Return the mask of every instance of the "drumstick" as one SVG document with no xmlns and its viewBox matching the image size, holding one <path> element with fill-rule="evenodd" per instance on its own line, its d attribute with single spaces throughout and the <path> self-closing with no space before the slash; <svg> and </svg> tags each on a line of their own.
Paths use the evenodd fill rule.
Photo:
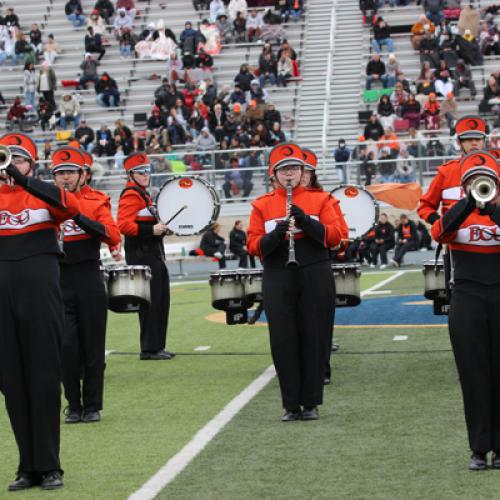
<svg viewBox="0 0 500 500">
<path fill-rule="evenodd" d="M 167 225 L 173 220 L 184 210 L 188 208 L 188 206 L 187 205 L 183 205 L 168 221 L 164 223 L 165 226 L 169 226 Z"/>
</svg>

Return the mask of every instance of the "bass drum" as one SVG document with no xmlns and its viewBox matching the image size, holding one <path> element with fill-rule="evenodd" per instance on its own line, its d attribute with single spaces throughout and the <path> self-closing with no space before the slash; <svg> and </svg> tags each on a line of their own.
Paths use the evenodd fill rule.
<svg viewBox="0 0 500 500">
<path fill-rule="evenodd" d="M 379 205 L 372 194 L 363 187 L 352 185 L 343 185 L 331 191 L 332 195 L 339 200 L 340 206 L 349 230 L 349 240 L 354 240 L 362 237 L 371 230 L 378 221 L 379 213 Z"/>
<path fill-rule="evenodd" d="M 161 221 L 166 222 L 183 206 L 187 206 L 173 221 L 168 224 L 168 228 L 175 234 L 179 236 L 188 236 L 202 233 L 217 220 L 220 210 L 220 201 L 214 188 L 206 181 L 199 177 L 173 177 L 164 184 L 159 193 L 156 200 L 158 214 Z"/>
</svg>

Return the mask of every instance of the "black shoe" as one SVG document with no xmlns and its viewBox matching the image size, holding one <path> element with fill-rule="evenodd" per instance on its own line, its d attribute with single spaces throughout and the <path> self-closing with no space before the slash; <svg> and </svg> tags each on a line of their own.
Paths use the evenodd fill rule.
<svg viewBox="0 0 500 500">
<path fill-rule="evenodd" d="M 300 410 L 286 410 L 285 413 L 281 419 L 282 422 L 288 422 L 300 420 L 301 415 Z"/>
<path fill-rule="evenodd" d="M 159 351 L 155 353 L 145 352 L 141 352 L 140 355 L 140 360 L 167 360 L 171 359 L 171 356 L 164 351 Z"/>
<path fill-rule="evenodd" d="M 302 414 L 301 419 L 305 421 L 312 420 L 318 420 L 319 418 L 319 413 L 317 407 L 313 407 L 311 408 L 305 408 L 302 412 Z"/>
<path fill-rule="evenodd" d="M 496 451 L 492 453 L 492 455 L 491 468 L 496 469 L 500 469 L 500 451 Z"/>
<path fill-rule="evenodd" d="M 15 481 L 11 483 L 8 487 L 8 491 L 19 491 L 29 489 L 35 486 L 40 485 L 40 481 L 33 473 L 19 472 L 17 476 Z"/>
<path fill-rule="evenodd" d="M 92 423 L 99 422 L 101 419 L 100 412 L 98 411 L 85 411 L 83 412 L 82 421 L 85 423 Z"/>
<path fill-rule="evenodd" d="M 330 385 L 331 383 L 331 379 L 329 377 L 325 377 L 323 381 L 323 384 L 326 385 Z"/>
<path fill-rule="evenodd" d="M 64 420 L 66 424 L 73 424 L 78 423 L 82 421 L 81 412 L 81 410 L 73 410 L 69 407 L 64 410 L 65 420 Z"/>
<path fill-rule="evenodd" d="M 339 345 L 334 343 L 331 348 L 331 352 L 336 352 L 338 351 L 340 347 Z"/>
<path fill-rule="evenodd" d="M 62 473 L 59 470 L 50 472 L 44 474 L 40 487 L 45 490 L 52 490 L 61 488 L 63 486 Z"/>
<path fill-rule="evenodd" d="M 169 358 L 174 358 L 176 355 L 177 354 L 169 351 L 164 350 L 161 352 L 163 352 L 169 355 L 171 357 Z"/>
<path fill-rule="evenodd" d="M 469 465 L 469 470 L 474 471 L 486 470 L 487 468 L 486 455 L 485 453 L 478 453 L 474 452 L 471 456 L 471 461 Z"/>
</svg>

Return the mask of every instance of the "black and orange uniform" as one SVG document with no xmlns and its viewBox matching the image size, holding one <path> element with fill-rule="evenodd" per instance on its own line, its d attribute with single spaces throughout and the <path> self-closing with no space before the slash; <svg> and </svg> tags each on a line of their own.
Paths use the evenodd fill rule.
<svg viewBox="0 0 500 500">
<path fill-rule="evenodd" d="M 478 210 L 470 195 L 454 205 L 432 226 L 432 236 L 437 242 L 449 244 L 453 265 L 453 282 L 449 315 L 449 331 L 463 395 L 465 416 L 470 447 L 474 453 L 483 454 L 493 450 L 497 455 L 500 451 L 500 372 L 498 365 L 500 352 L 500 207 L 488 203 L 484 209 Z M 484 151 L 468 154 L 462 161 L 463 182 L 467 177 L 478 174 L 489 175 L 498 182 L 498 169 L 494 158 Z"/>
<path fill-rule="evenodd" d="M 65 222 L 61 227 L 60 239 L 63 243 L 64 257 L 61 261 L 61 281 L 65 310 L 65 326 L 63 338 L 63 379 L 65 395 L 71 412 L 83 413 L 84 420 L 89 413 L 100 411 L 103 405 L 104 372 L 105 356 L 105 341 L 107 318 L 107 296 L 100 268 L 100 253 L 101 241 L 110 245 L 118 245 L 122 237 L 111 213 L 108 200 L 88 189 L 74 193 L 80 204 L 80 213 L 72 219 Z M 75 170 L 83 174 L 84 162 L 83 156 L 79 150 L 69 147 L 57 149 L 52 158 L 52 172 L 55 176 L 58 171 Z M 79 381 L 83 370 L 83 383 Z"/>
<path fill-rule="evenodd" d="M 375 227 L 375 238 L 370 247 L 371 259 L 372 264 L 376 265 L 377 264 L 379 253 L 382 266 L 388 264 L 387 256 L 387 252 L 395 246 L 394 226 L 390 222 L 382 223 L 379 222 Z M 382 243 L 377 243 L 378 239 Z"/>
<path fill-rule="evenodd" d="M 169 275 L 165 260 L 163 241 L 163 236 L 154 236 L 153 227 L 158 221 L 154 215 L 154 208 L 152 198 L 146 190 L 130 179 L 121 195 L 118 207 L 117 220 L 118 226 L 125 239 L 124 245 L 126 262 L 130 265 L 143 265 L 151 267 L 151 303 L 149 307 L 144 307 L 139 312 L 141 353 L 155 353 L 165 350 L 170 306 L 170 288 Z M 146 155 L 141 153 L 134 153 L 125 159 L 125 168 L 129 173 L 132 169 L 150 165 Z"/>
<path fill-rule="evenodd" d="M 398 241 L 396 245 L 394 257 L 394 261 L 399 265 L 402 263 L 404 255 L 409 251 L 415 251 L 418 247 L 418 233 L 416 225 L 413 221 L 409 220 L 406 224 L 401 223 L 396 230 L 398 234 Z"/>
<path fill-rule="evenodd" d="M 11 164 L 6 170 L 14 183 L 0 185 L 0 316 L 2 324 L 0 330 L 0 379 L 8 413 L 19 451 L 19 473 L 37 475 L 60 470 L 59 449 L 60 440 L 61 370 L 61 343 L 64 319 L 63 301 L 60 285 L 59 259 L 61 255 L 56 233 L 60 223 L 78 213 L 80 204 L 73 195 L 37 179 L 23 175 Z M 28 137 L 21 134 L 8 134 L 0 138 L 0 144 L 7 146 L 13 155 L 23 156 L 31 161 L 33 167 L 36 156 L 36 146 Z"/>
<path fill-rule="evenodd" d="M 339 245 L 342 236 L 340 218 L 335 214 L 329 193 L 299 186 L 293 189 L 293 204 L 292 211 L 298 231 L 294 236 L 297 267 L 287 267 L 289 243 L 286 238 L 286 191 L 281 187 L 253 201 L 248 232 L 248 252 L 261 258 L 263 265 L 263 303 L 269 326 L 271 350 L 281 389 L 282 402 L 285 409 L 295 412 L 301 408 L 313 408 L 322 403 L 324 372 L 328 337 L 331 331 L 335 289 L 331 270 L 329 249 Z M 286 163 L 303 165 L 302 153 L 299 147 L 293 144 L 285 144 L 274 147 L 270 155 L 271 170 Z"/>
</svg>

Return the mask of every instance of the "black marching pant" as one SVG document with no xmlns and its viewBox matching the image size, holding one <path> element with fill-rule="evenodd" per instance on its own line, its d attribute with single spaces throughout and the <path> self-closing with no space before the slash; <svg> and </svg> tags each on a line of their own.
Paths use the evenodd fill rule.
<svg viewBox="0 0 500 500">
<path fill-rule="evenodd" d="M 500 284 L 486 285 L 471 281 L 457 280 L 452 291 L 449 318 L 450 336 L 463 394 L 465 417 L 470 447 L 474 452 L 485 453 L 491 451 L 500 451 L 500 309 Z"/>
<path fill-rule="evenodd" d="M 413 251 L 417 249 L 417 244 L 414 240 L 410 240 L 405 243 L 398 243 L 396 246 L 395 252 L 394 259 L 398 264 L 401 264 L 404 256 L 408 251 Z"/>
<path fill-rule="evenodd" d="M 334 330 L 335 316 L 336 307 L 335 306 L 335 299 L 336 293 L 335 286 L 335 282 L 333 279 L 333 307 L 332 318 L 327 341 L 326 360 L 324 376 L 326 378 L 331 379 L 331 357 L 333 341 Z"/>
<path fill-rule="evenodd" d="M 164 260 L 161 256 L 150 253 L 141 252 L 141 255 L 133 254 L 126 254 L 127 265 L 139 265 L 150 266 L 152 275 L 151 284 L 151 303 L 149 307 L 143 307 L 139 312 L 141 352 L 154 353 L 165 349 L 169 316 L 170 302 L 170 285 L 168 269 Z"/>
<path fill-rule="evenodd" d="M 19 472 L 46 472 L 60 469 L 59 452 L 60 443 L 61 369 L 61 340 L 64 320 L 63 301 L 60 286 L 60 275 L 58 259 L 55 255 L 35 255 L 19 261 L 0 261 L 0 378 L 6 406 L 19 451 Z"/>
<path fill-rule="evenodd" d="M 388 261 L 387 256 L 387 252 L 395 246 L 395 243 L 387 243 L 379 244 L 374 242 L 370 247 L 370 251 L 371 255 L 372 263 L 376 265 L 378 260 L 378 255 L 380 255 L 381 264 L 387 265 Z"/>
<path fill-rule="evenodd" d="M 239 262 L 238 266 L 241 268 L 248 268 L 248 263 L 250 260 L 250 264 L 251 268 L 256 268 L 255 258 L 253 255 L 249 255 L 246 251 L 242 250 L 240 253 L 234 254 L 239 258 Z"/>
<path fill-rule="evenodd" d="M 105 365 L 105 342 L 107 318 L 107 297 L 98 261 L 87 261 L 72 265 L 61 265 L 61 284 L 63 292 L 65 311 L 65 321 L 62 345 L 62 356 L 63 380 L 65 395 L 71 410 L 97 411 L 102 409 L 103 405 L 104 371 Z M 81 387 L 80 380 L 83 367 L 83 382 Z"/>
<path fill-rule="evenodd" d="M 269 326 L 271 351 L 280 386 L 283 405 L 286 409 L 292 410 L 297 409 L 302 405 L 306 407 L 313 407 L 323 403 L 323 385 L 327 345 L 331 330 L 334 302 L 333 292 L 334 288 L 333 279 L 329 260 L 301 268 L 264 268 L 263 279 L 263 302 Z"/>
</svg>

